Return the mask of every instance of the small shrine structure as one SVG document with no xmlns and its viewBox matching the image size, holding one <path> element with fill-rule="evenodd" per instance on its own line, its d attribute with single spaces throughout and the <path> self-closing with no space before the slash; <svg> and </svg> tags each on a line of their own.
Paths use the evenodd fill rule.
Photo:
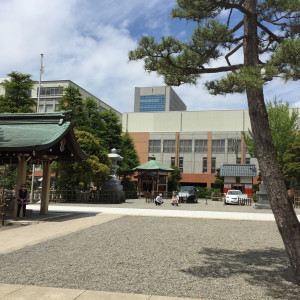
<svg viewBox="0 0 300 300">
<path fill-rule="evenodd" d="M 168 173 L 169 173 L 175 170 L 162 164 L 157 161 L 153 155 L 148 162 L 131 170 L 137 171 L 138 175 L 134 177 L 138 178 L 138 191 L 139 195 L 147 193 L 151 193 L 153 196 L 155 192 L 168 192 Z"/>
<path fill-rule="evenodd" d="M 256 165 L 252 164 L 222 164 L 220 170 L 220 176 L 224 177 L 224 193 L 227 193 L 228 190 L 233 189 L 241 190 L 243 193 L 248 195 L 248 197 L 252 197 L 253 193 L 253 178 L 257 176 L 257 170 Z"/>
<path fill-rule="evenodd" d="M 21 184 L 25 183 L 26 179 L 26 172 L 27 164 L 40 164 L 43 168 L 43 175 L 40 214 L 44 214 L 48 212 L 50 185 L 51 167 L 51 163 L 55 161 L 63 161 L 80 162 L 88 158 L 78 145 L 70 120 L 71 111 L 66 112 L 44 113 L 28 113 L 0 114 L 0 164 L 8 164 L 12 163 L 17 164 L 17 174 L 15 194 L 16 196 Z M 15 201 L 14 212 L 16 216 L 17 205 L 17 201 Z"/>
</svg>

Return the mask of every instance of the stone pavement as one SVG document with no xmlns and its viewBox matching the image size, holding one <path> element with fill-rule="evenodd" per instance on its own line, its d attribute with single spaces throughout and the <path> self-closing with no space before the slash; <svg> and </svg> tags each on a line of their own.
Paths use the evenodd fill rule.
<svg viewBox="0 0 300 300">
<path fill-rule="evenodd" d="M 18 285 L 0 284 L 0 300 L 41 300 L 45 299 L 58 300 L 112 300 L 185 300 L 194 300 L 191 298 L 183 298 L 173 297 L 159 296 L 149 295 L 118 293 L 98 291 L 79 290 L 73 289 L 58 288 L 46 287 L 28 286 Z"/>
<path fill-rule="evenodd" d="M 41 216 L 40 222 L 31 226 L 24 226 L 8 230 L 0 231 L 0 253 L 8 253 L 19 249 L 29 245 L 32 245 L 86 228 L 113 220 L 126 215 L 164 217 L 206 218 L 211 219 L 249 220 L 256 221 L 274 221 L 274 216 L 270 213 L 254 213 L 206 211 L 172 210 L 126 208 L 83 205 L 50 205 L 49 210 L 49 217 L 52 218 L 51 213 L 60 212 L 92 214 L 90 216 L 82 218 L 78 217 L 56 222 L 55 219 L 51 221 L 46 218 Z M 150 295 L 132 294 L 82 290 L 59 288 L 16 285 L 4 284 L 0 284 L 0 299 L 12 300 L 15 299 L 33 300 L 38 299 L 96 299 L 119 300 L 123 299 L 150 300 L 187 299 L 191 300 L 191 298 L 179 298 Z M 28 209 L 32 209 L 36 216 L 39 209 L 39 205 L 28 205 Z M 17 222 L 30 222 L 30 215 L 27 220 Z M 12 233 L 15 238 L 12 239 Z"/>
</svg>

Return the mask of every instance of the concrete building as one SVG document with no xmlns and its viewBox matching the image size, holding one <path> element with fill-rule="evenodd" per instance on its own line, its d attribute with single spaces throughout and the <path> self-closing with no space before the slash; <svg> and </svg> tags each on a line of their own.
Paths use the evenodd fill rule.
<svg viewBox="0 0 300 300">
<path fill-rule="evenodd" d="M 223 163 L 229 163 L 254 164 L 258 167 L 257 160 L 249 157 L 242 133 L 245 132 L 251 127 L 248 110 L 233 110 L 231 111 L 195 111 L 136 113 L 124 113 L 122 119 L 123 132 L 128 131 L 134 140 L 137 151 L 140 157 L 141 163 L 145 163 L 153 154 L 159 162 L 167 166 L 176 166 L 182 169 L 182 182 L 186 185 L 205 186 L 210 187 L 215 180 L 215 173 L 217 168 L 220 168 Z"/>
<path fill-rule="evenodd" d="M 82 96 L 83 101 L 84 100 L 89 97 L 94 99 L 97 103 L 100 111 L 104 111 L 112 109 L 118 116 L 121 119 L 122 114 L 104 102 L 87 91 L 70 80 L 55 80 L 51 81 L 42 81 L 41 84 L 39 112 L 43 113 L 44 112 L 53 112 L 57 110 L 58 106 L 58 101 L 63 95 L 63 89 L 67 87 L 72 86 L 78 88 Z M 33 88 L 30 92 L 31 97 L 37 101 L 38 97 L 39 82 L 36 82 L 33 87 Z M 1 83 L 4 79 L 0 79 L 0 95 L 6 93 Z"/>
<path fill-rule="evenodd" d="M 160 86 L 158 87 L 136 87 L 135 89 L 134 112 L 149 112 L 170 111 L 186 111 L 186 106 L 184 103 L 176 93 L 170 86 Z"/>
</svg>

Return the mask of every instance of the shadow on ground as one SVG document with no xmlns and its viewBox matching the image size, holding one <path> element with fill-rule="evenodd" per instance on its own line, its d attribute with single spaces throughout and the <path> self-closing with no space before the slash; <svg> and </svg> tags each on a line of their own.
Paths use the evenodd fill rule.
<svg viewBox="0 0 300 300">
<path fill-rule="evenodd" d="M 203 258 L 201 266 L 197 266 L 181 271 L 200 278 L 210 277 L 211 278 L 227 278 L 231 276 L 235 276 L 242 275 L 250 285 L 266 287 L 266 294 L 274 298 L 295 299 L 299 299 L 300 288 L 296 283 L 296 281 L 291 269 L 288 258 L 284 250 L 281 249 L 271 248 L 264 250 L 258 250 L 238 251 L 223 249 L 204 248 L 199 253 Z"/>
</svg>

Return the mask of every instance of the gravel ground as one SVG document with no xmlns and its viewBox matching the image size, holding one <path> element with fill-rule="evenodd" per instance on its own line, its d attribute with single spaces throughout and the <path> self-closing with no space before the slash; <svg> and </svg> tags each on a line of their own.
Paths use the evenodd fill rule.
<svg viewBox="0 0 300 300">
<path fill-rule="evenodd" d="M 274 222 L 261 222 L 193 219 L 189 218 L 167 218 L 126 216 L 115 220 L 83 230 L 0 256 L 2 263 L 0 282 L 30 285 L 45 286 L 145 294 L 212 299 L 299 299 L 300 287 L 294 283 L 288 260 L 279 234 Z"/>
</svg>

